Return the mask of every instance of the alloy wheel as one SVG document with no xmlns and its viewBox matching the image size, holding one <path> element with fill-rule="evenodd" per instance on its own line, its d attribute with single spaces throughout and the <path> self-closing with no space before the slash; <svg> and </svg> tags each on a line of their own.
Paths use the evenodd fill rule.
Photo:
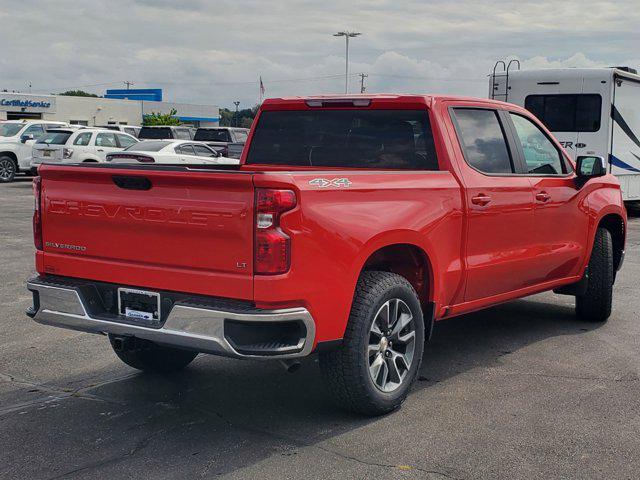
<svg viewBox="0 0 640 480">
<path fill-rule="evenodd" d="M 392 392 L 401 386 L 411 368 L 414 357 L 416 334 L 413 314 L 407 304 L 401 299 L 395 298 L 387 301 L 381 306 L 375 316 L 370 329 L 368 348 L 367 352 L 370 376 L 375 386 L 380 390 L 387 393 Z"/>
<path fill-rule="evenodd" d="M 0 180 L 4 181 L 8 181 L 12 178 L 15 173 L 15 164 L 11 159 L 5 158 L 0 161 Z"/>
</svg>

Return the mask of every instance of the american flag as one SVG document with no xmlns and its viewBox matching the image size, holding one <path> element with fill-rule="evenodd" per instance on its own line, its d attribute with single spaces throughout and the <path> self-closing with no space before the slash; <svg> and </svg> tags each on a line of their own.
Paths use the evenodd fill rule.
<svg viewBox="0 0 640 480">
<path fill-rule="evenodd" d="M 259 80 L 260 88 L 260 92 L 262 96 L 265 94 L 265 89 L 261 76 L 260 77 L 260 82 Z"/>
</svg>

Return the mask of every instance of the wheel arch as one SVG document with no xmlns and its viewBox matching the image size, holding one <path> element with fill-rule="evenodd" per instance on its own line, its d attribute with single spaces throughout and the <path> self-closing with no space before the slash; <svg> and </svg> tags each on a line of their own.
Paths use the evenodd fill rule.
<svg viewBox="0 0 640 480">
<path fill-rule="evenodd" d="M 593 233 L 591 241 L 591 250 L 593 246 L 596 232 L 598 228 L 603 228 L 609 231 L 611 235 L 613 248 L 614 272 L 618 270 L 622 263 L 626 234 L 626 224 L 622 215 L 618 213 L 608 213 L 601 216 Z"/>
<path fill-rule="evenodd" d="M 401 276 L 409 282 L 416 292 L 422 306 L 425 325 L 425 339 L 430 338 L 434 320 L 434 294 L 435 290 L 434 279 L 434 268 L 431 259 L 426 250 L 416 243 L 410 242 L 395 242 L 376 246 L 376 248 L 370 251 L 362 263 L 358 273 L 358 278 L 364 271 L 387 271 Z"/>
<path fill-rule="evenodd" d="M 7 156 L 11 158 L 12 158 L 15 163 L 17 168 L 19 167 L 18 163 L 18 159 L 16 154 L 14 152 L 10 151 L 1 151 L 0 154 L 0 156 Z"/>
</svg>

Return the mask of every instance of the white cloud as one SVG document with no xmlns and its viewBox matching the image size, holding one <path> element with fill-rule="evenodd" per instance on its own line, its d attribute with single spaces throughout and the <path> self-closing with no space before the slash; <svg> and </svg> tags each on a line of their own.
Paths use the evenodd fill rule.
<svg viewBox="0 0 640 480">
<path fill-rule="evenodd" d="M 344 39 L 331 36 L 336 31 L 347 27 L 364 33 L 351 43 L 351 73 L 366 72 L 368 91 L 431 92 L 486 96 L 487 77 L 496 59 L 519 57 L 525 69 L 570 66 L 638 65 L 636 48 L 640 40 L 637 30 L 640 18 L 637 0 L 606 2 L 587 0 L 544 1 L 407 1 L 377 0 L 346 2 L 334 0 L 312 1 L 281 0 L 276 2 L 255 0 L 177 2 L 169 0 L 100 0 L 41 2 L 34 0 L 0 0 L 4 39 L 0 44 L 0 88 L 23 89 L 31 81 L 36 91 L 53 92 L 66 88 L 131 80 L 139 87 L 156 86 L 165 88 L 165 98 L 177 101 L 231 105 L 236 98 L 246 105 L 256 102 L 258 77 L 262 74 L 269 96 L 301 95 L 342 91 L 344 79 L 339 76 L 344 70 Z M 101 94 L 107 86 L 121 86 L 116 83 L 83 88 Z M 357 77 L 351 79 L 352 90 L 358 89 Z"/>
</svg>

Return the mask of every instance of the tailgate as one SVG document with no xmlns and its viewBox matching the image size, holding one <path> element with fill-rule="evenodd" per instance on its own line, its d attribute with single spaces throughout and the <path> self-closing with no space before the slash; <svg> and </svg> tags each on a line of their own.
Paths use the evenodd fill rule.
<svg viewBox="0 0 640 480">
<path fill-rule="evenodd" d="M 251 174 L 237 171 L 191 171 L 181 168 L 175 170 L 55 166 L 41 167 L 43 211 L 44 272 L 120 284 L 232 298 L 249 299 L 253 298 L 253 180 Z"/>
</svg>

